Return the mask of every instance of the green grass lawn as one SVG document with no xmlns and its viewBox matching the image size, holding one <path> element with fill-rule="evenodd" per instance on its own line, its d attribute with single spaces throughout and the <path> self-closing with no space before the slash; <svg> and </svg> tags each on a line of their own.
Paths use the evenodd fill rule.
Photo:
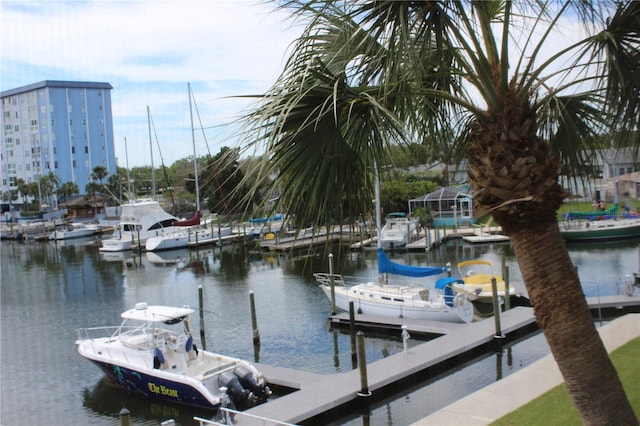
<svg viewBox="0 0 640 426">
<path fill-rule="evenodd" d="M 582 425 L 582 422 L 567 393 L 565 385 L 561 384 L 543 395 L 535 399 L 528 404 L 503 417 L 492 424 L 497 426 L 516 425 L 520 426 L 525 425 L 529 426 L 540 425 Z M 614 351 L 610 355 L 637 417 L 640 417 L 640 337 L 634 339 Z"/>
</svg>

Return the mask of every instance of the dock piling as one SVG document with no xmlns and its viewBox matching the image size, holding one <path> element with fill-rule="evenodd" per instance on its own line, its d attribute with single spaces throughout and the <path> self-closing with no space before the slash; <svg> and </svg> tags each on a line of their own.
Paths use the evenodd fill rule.
<svg viewBox="0 0 640 426">
<path fill-rule="evenodd" d="M 328 258 L 329 256 L 329 269 L 330 281 L 331 299 L 331 303 L 332 315 L 336 315 L 335 290 L 335 286 L 333 272 L 333 254 L 329 252 Z"/>
<path fill-rule="evenodd" d="M 199 308 L 200 330 L 200 336 L 203 350 L 206 350 L 205 327 L 204 322 L 204 317 L 203 294 L 203 289 L 201 285 L 198 286 Z"/>
<path fill-rule="evenodd" d="M 130 426 L 130 414 L 129 410 L 125 407 L 123 407 L 119 413 L 119 425 L 122 426 Z"/>
<path fill-rule="evenodd" d="M 257 323 L 257 318 L 255 306 L 255 299 L 254 290 L 249 290 L 250 301 L 251 317 L 252 323 L 253 335 L 253 339 L 254 345 L 260 345 L 260 336 Z"/>
<path fill-rule="evenodd" d="M 498 293 L 497 288 L 497 281 L 495 277 L 491 277 L 491 281 L 493 297 L 493 305 L 495 326 L 496 332 L 493 338 L 505 338 L 501 330 L 500 317 L 501 312 Z"/>
<path fill-rule="evenodd" d="M 353 301 L 349 301 L 349 318 L 350 340 L 350 347 L 351 351 L 352 367 L 355 369 L 357 365 L 357 346 L 356 342 L 355 319 L 355 310 Z"/>
<path fill-rule="evenodd" d="M 360 374 L 361 388 L 360 392 L 356 393 L 360 397 L 368 397 L 372 395 L 368 388 L 367 368 L 365 348 L 364 341 L 364 334 L 361 330 L 357 334 L 358 358 L 358 362 Z"/>
<path fill-rule="evenodd" d="M 509 279 L 510 281 L 509 274 L 509 267 L 505 265 L 504 271 L 503 278 L 505 285 L 505 311 L 506 311 L 510 309 L 510 297 L 509 284 L 510 286 Z"/>
</svg>

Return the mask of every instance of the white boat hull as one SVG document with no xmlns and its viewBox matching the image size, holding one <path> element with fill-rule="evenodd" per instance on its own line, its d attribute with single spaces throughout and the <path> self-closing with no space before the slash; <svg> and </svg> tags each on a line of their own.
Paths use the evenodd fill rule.
<svg viewBox="0 0 640 426">
<path fill-rule="evenodd" d="M 98 233 L 100 229 L 97 225 L 71 224 L 68 229 L 56 229 L 49 237 L 50 240 L 64 240 L 87 237 L 92 236 Z"/>
<path fill-rule="evenodd" d="M 421 297 L 415 297 L 421 291 L 430 292 L 426 289 L 387 285 L 381 286 L 371 283 L 366 283 L 347 288 L 343 286 L 334 286 L 335 299 L 336 307 L 344 311 L 349 311 L 349 302 L 353 302 L 357 312 L 362 314 L 393 318 L 404 318 L 418 320 L 438 321 L 464 323 L 470 322 L 473 317 L 473 306 L 466 297 L 454 297 L 453 307 L 448 305 L 444 296 L 438 296 L 425 300 Z M 331 300 L 331 289 L 329 285 L 320 285 L 327 297 Z"/>
<path fill-rule="evenodd" d="M 387 249 L 400 248 L 405 246 L 410 242 L 412 237 L 415 233 L 417 228 L 417 219 L 397 218 L 392 219 L 388 219 L 380 233 L 381 243 L 381 247 Z"/>
<path fill-rule="evenodd" d="M 147 251 L 157 251 L 188 247 L 193 244 L 207 244 L 216 243 L 220 236 L 226 236 L 231 235 L 231 227 L 224 227 L 219 230 L 212 230 L 209 228 L 187 229 L 183 229 L 155 237 L 151 237 L 146 241 L 145 246 Z"/>
</svg>

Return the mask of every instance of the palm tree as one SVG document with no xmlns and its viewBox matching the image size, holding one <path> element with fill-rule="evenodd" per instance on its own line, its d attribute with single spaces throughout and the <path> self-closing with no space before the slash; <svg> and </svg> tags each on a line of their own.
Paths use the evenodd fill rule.
<svg viewBox="0 0 640 426">
<path fill-rule="evenodd" d="M 75 182 L 69 181 L 64 183 L 63 183 L 57 191 L 57 194 L 64 196 L 65 205 L 68 209 L 68 198 L 75 194 L 79 194 L 79 187 Z"/>
<path fill-rule="evenodd" d="M 247 148 L 263 151 L 270 160 L 260 173 L 279 173 L 275 183 L 296 212 L 307 212 L 309 221 L 322 226 L 372 209 L 373 170 L 380 175 L 389 159 L 390 144 L 433 140 L 432 152 L 454 152 L 468 160 L 467 170 L 477 210 L 490 213 L 511 240 L 538 324 L 543 331 L 578 412 L 586 424 L 638 424 L 636 418 L 595 327 L 579 279 L 557 225 L 556 212 L 568 195 L 558 182 L 561 165 L 571 171 L 579 170 L 582 150 L 592 149 L 603 135 L 610 135 L 617 147 L 625 143 L 639 147 L 640 70 L 640 2 L 468 1 L 346 1 L 294 0 L 283 4 L 307 24 L 286 64 L 282 75 L 247 118 Z M 566 47 L 553 38 L 559 32 L 580 34 L 579 27 L 585 36 Z"/>
<path fill-rule="evenodd" d="M 48 174 L 43 176 L 40 180 L 40 190 L 42 194 L 43 198 L 47 199 L 47 204 L 51 206 L 51 196 L 56 192 L 60 185 L 61 181 L 59 177 L 53 172 L 49 172 Z"/>
<path fill-rule="evenodd" d="M 103 185 L 103 179 L 109 175 L 109 173 L 106 167 L 104 166 L 97 166 L 92 169 L 92 173 L 90 175 L 91 179 L 100 181 L 100 185 Z"/>
</svg>

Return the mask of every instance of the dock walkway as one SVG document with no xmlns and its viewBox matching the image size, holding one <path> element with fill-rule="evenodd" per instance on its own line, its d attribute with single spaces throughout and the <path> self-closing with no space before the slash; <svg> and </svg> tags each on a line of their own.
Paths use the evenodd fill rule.
<svg viewBox="0 0 640 426">
<path fill-rule="evenodd" d="M 358 393 L 362 392 L 361 379 L 359 369 L 343 373 L 329 374 L 316 374 L 291 369 L 259 364 L 258 368 L 264 373 L 268 382 L 297 390 L 289 394 L 248 410 L 248 413 L 277 421 L 296 424 L 321 415 L 359 398 Z M 496 340 L 495 319 L 491 317 L 480 321 L 464 325 L 444 323 L 421 325 L 430 332 L 438 332 L 442 336 L 367 365 L 367 389 L 373 393 L 432 367 L 474 352 Z M 506 336 L 520 332 L 527 327 L 536 327 L 532 308 L 524 307 L 517 307 L 501 313 L 500 321 L 502 334 Z M 640 296 L 609 296 L 597 298 L 588 298 L 588 302 L 592 310 L 608 308 L 636 307 L 640 306 Z M 486 424 L 486 423 L 468 423 L 461 416 L 465 413 L 458 413 L 457 422 L 446 422 L 441 424 Z M 636 327 L 636 335 L 640 334 L 637 315 L 631 314 Z M 410 332 L 417 325 L 406 322 Z M 440 424 L 440 420 L 429 421 L 424 424 Z M 241 415 L 236 420 L 236 424 L 243 425 Z M 473 416 L 474 412 L 469 410 L 468 415 Z"/>
<path fill-rule="evenodd" d="M 357 394 L 361 391 L 360 373 L 358 369 L 343 373 L 326 375 L 304 374 L 279 367 L 273 367 L 266 365 L 257 366 L 265 375 L 268 382 L 279 385 L 292 387 L 299 390 L 270 402 L 247 410 L 250 414 L 288 423 L 299 423 L 324 413 L 359 398 Z M 367 365 L 368 391 L 374 392 L 403 379 L 489 343 L 494 340 L 495 328 L 493 318 L 468 324 L 433 340 Z M 502 314 L 501 320 L 503 333 L 510 333 L 534 322 L 531 308 L 519 307 Z M 239 417 L 238 424 L 242 424 Z"/>
</svg>

